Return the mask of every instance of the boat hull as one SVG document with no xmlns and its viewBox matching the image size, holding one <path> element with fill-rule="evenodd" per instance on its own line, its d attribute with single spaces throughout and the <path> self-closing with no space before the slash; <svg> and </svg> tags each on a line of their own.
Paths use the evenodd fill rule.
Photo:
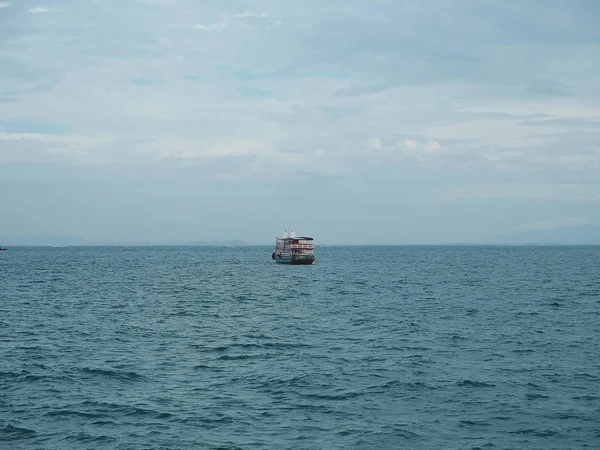
<svg viewBox="0 0 600 450">
<path fill-rule="evenodd" d="M 274 260 L 279 264 L 300 265 L 310 265 L 314 263 L 315 258 L 289 257 L 282 256 L 284 257 L 279 257 Z"/>
</svg>

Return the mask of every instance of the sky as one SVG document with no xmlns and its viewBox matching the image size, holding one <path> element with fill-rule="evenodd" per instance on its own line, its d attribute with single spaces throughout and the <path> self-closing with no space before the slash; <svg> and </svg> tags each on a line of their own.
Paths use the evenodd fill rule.
<svg viewBox="0 0 600 450">
<path fill-rule="evenodd" d="M 600 3 L 595 0 L 338 0 L 293 2 L 277 0 L 0 0 L 0 236 L 74 235 L 95 242 L 145 242 L 158 243 L 234 239 L 252 243 L 270 243 L 287 228 L 327 244 L 420 244 L 488 241 L 498 234 L 582 224 L 600 224 L 600 26 Z"/>
</svg>

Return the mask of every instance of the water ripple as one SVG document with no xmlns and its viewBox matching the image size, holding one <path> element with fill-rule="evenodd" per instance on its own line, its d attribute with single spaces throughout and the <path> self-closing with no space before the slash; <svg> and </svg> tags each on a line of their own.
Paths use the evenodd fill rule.
<svg viewBox="0 0 600 450">
<path fill-rule="evenodd" d="M 321 247 L 316 265 L 298 268 L 272 264 L 269 248 L 163 248 L 15 248 L 0 255 L 0 412 L 0 448 L 13 450 L 90 448 L 111 449 L 429 448 L 541 448 L 550 449 L 597 447 L 600 379 L 599 341 L 600 247 Z"/>
</svg>

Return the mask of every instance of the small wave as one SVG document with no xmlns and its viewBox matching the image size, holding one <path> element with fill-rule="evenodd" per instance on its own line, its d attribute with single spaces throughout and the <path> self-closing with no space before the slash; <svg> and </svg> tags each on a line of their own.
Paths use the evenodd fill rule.
<svg viewBox="0 0 600 450">
<path fill-rule="evenodd" d="M 44 351 L 44 347 L 40 345 L 20 345 L 16 346 L 17 351 L 18 350 L 31 351 Z"/>
<path fill-rule="evenodd" d="M 23 376 L 21 379 L 22 381 L 29 382 L 39 381 L 46 380 L 55 380 L 58 378 L 62 378 L 60 377 L 59 377 L 44 375 L 28 374 L 30 375 Z"/>
<path fill-rule="evenodd" d="M 560 436 L 560 433 L 556 431 L 547 429 L 547 430 L 525 429 L 515 431 L 511 432 L 508 433 L 514 434 L 531 435 L 531 436 L 540 437 L 547 437 Z"/>
<path fill-rule="evenodd" d="M 388 438 L 391 434 L 395 439 L 402 438 L 406 440 L 413 440 L 422 437 L 418 434 L 403 427 L 395 425 L 393 426 L 385 427 L 382 431 L 367 429 L 362 429 L 348 428 L 338 431 L 336 434 L 340 436 L 360 436 L 362 439 L 357 442 L 357 444 L 362 443 L 367 444 L 367 442 L 363 440 L 365 437 L 369 437 L 371 442 L 379 437 L 387 436 Z"/>
<path fill-rule="evenodd" d="M 313 400 L 341 401 L 347 400 L 359 397 L 364 393 L 354 391 L 350 391 L 338 394 L 301 394 L 302 397 Z"/>
<path fill-rule="evenodd" d="M 451 340 L 457 341 L 458 340 L 467 340 L 468 338 L 461 336 L 455 334 L 451 336 Z"/>
<path fill-rule="evenodd" d="M 574 419 L 578 421 L 590 421 L 595 420 L 590 417 L 584 416 L 586 415 L 567 413 L 569 412 L 559 412 L 561 413 L 557 413 L 546 416 L 547 417 L 555 419 L 564 420 L 569 420 Z"/>
<path fill-rule="evenodd" d="M 244 337 L 252 339 L 273 339 L 273 336 L 270 336 L 263 333 L 246 333 L 248 334 L 244 334 Z"/>
<path fill-rule="evenodd" d="M 341 430 L 336 433 L 337 434 L 341 436 L 347 436 L 351 435 L 355 433 L 357 433 L 357 431 L 352 429 L 343 429 L 345 430 Z"/>
<path fill-rule="evenodd" d="M 508 421 L 513 420 L 513 417 L 509 416 L 496 416 L 492 419 L 503 421 Z"/>
<path fill-rule="evenodd" d="M 418 391 L 435 390 L 436 388 L 422 382 L 405 382 L 397 380 L 393 380 L 387 382 L 380 385 L 370 386 L 364 389 L 370 393 L 385 393 L 393 389 L 399 388 L 403 391 Z"/>
<path fill-rule="evenodd" d="M 245 360 L 253 358 L 260 355 L 253 354 L 251 355 L 247 354 L 245 355 L 222 355 L 217 358 L 219 360 Z"/>
<path fill-rule="evenodd" d="M 103 435 L 95 436 L 88 433 L 82 432 L 74 433 L 65 436 L 64 440 L 80 442 L 84 443 L 99 442 L 104 442 L 115 441 L 116 438 L 109 436 Z"/>
<path fill-rule="evenodd" d="M 574 375 L 574 378 L 583 379 L 591 381 L 598 381 L 598 376 L 592 374 L 586 373 L 578 373 Z"/>
<path fill-rule="evenodd" d="M 115 370 L 106 369 L 90 368 L 82 368 L 81 371 L 86 374 L 95 375 L 111 378 L 129 381 L 138 381 L 145 380 L 146 377 L 133 371 L 123 372 Z"/>
<path fill-rule="evenodd" d="M 287 379 L 275 378 L 270 378 L 266 380 L 263 384 L 264 387 L 268 389 L 284 387 L 298 386 L 303 384 L 303 382 L 306 378 L 306 375 L 298 375 Z"/>
<path fill-rule="evenodd" d="M 171 314 L 172 316 L 183 317 L 192 317 L 197 315 L 196 313 L 188 311 L 179 311 L 172 314 Z"/>
<path fill-rule="evenodd" d="M 130 406 L 132 407 L 125 407 L 124 412 L 126 416 L 130 416 L 137 417 L 137 416 L 144 417 L 151 417 L 159 419 L 164 419 L 169 418 L 173 416 L 173 414 L 165 412 L 161 412 L 151 409 L 147 409 L 140 407 Z"/>
<path fill-rule="evenodd" d="M 0 379 L 9 379 L 18 378 L 20 375 L 17 373 L 10 371 L 1 371 L 0 374 Z"/>
<path fill-rule="evenodd" d="M 224 414 L 217 413 L 212 417 L 190 417 L 176 420 L 176 422 L 188 425 L 193 425 L 212 428 L 235 422 L 234 418 Z"/>
<path fill-rule="evenodd" d="M 395 437 L 401 437 L 405 439 L 417 439 L 421 437 L 419 434 L 406 429 L 406 428 L 395 425 L 395 426 L 390 427 L 392 432 Z"/>
<path fill-rule="evenodd" d="M 549 396 L 541 394 L 531 393 L 533 394 L 526 394 L 526 398 L 531 400 L 540 399 L 545 399 L 550 398 Z"/>
<path fill-rule="evenodd" d="M 48 375 L 44 375 L 34 374 L 26 370 L 22 370 L 21 372 L 13 372 L 9 371 L 5 372 L 0 372 L 0 379 L 13 380 L 19 382 L 32 382 L 48 380 L 61 380 L 65 378 L 64 376 Z"/>
<path fill-rule="evenodd" d="M 469 380 L 465 380 L 455 383 L 459 386 L 464 387 L 474 388 L 485 387 L 495 387 L 496 385 L 492 383 L 475 381 Z"/>
<path fill-rule="evenodd" d="M 100 418 L 106 416 L 103 414 L 97 414 L 82 412 L 76 410 L 66 409 L 59 410 L 53 410 L 48 412 L 43 415 L 51 417 L 70 416 L 75 416 L 89 418 Z"/>
<path fill-rule="evenodd" d="M 296 343 L 274 342 L 269 342 L 261 345 L 263 348 L 272 349 L 278 349 L 299 348 L 306 348 L 313 347 L 309 344 Z"/>
<path fill-rule="evenodd" d="M 490 423 L 486 421 L 474 420 L 460 420 L 459 422 L 460 426 L 488 426 L 491 424 Z"/>
<path fill-rule="evenodd" d="M 557 384 L 562 382 L 563 377 L 559 374 L 557 373 L 553 373 L 555 374 L 543 374 L 542 376 L 547 379 L 548 379 L 550 383 Z"/>
<path fill-rule="evenodd" d="M 362 438 L 357 443 L 361 448 L 366 445 L 368 445 L 372 442 L 380 439 L 378 438 L 389 439 L 392 435 L 395 442 L 400 438 L 406 440 L 415 440 L 421 438 L 422 436 L 412 431 L 408 430 L 405 426 L 394 425 L 385 427 L 381 431 L 363 429 L 358 431 L 358 435 Z M 370 438 L 368 440 L 364 440 L 365 436 Z M 398 447 L 402 449 L 402 446 Z"/>
<path fill-rule="evenodd" d="M 140 406 L 136 406 L 123 404 L 119 404 L 107 402 L 86 401 L 75 406 L 79 409 L 85 408 L 86 410 L 97 411 L 96 417 L 100 418 L 105 417 L 114 417 L 119 414 L 126 416 L 139 417 L 166 418 L 172 416 L 172 414 L 154 410 L 155 409 L 147 409 Z"/>
<path fill-rule="evenodd" d="M 31 438 L 37 435 L 35 431 L 31 429 L 10 425 L 6 425 L 0 429 L 0 441 L 11 441 L 15 440 Z"/>
<path fill-rule="evenodd" d="M 220 367 L 217 367 L 205 364 L 199 364 L 192 366 L 193 371 L 194 370 L 207 370 L 215 372 L 222 372 L 224 369 Z"/>
<path fill-rule="evenodd" d="M 343 289 L 342 290 L 338 290 L 336 293 L 342 296 L 348 296 L 354 293 L 354 292 Z"/>
<path fill-rule="evenodd" d="M 430 347 L 420 346 L 406 346 L 404 347 L 393 347 L 394 350 L 403 348 L 407 350 L 426 351 L 428 351 L 432 349 Z M 415 356 L 422 356 L 420 355 L 412 355 Z"/>
<path fill-rule="evenodd" d="M 117 423 L 111 420 L 98 420 L 90 423 L 93 425 L 106 426 L 117 426 Z"/>
<path fill-rule="evenodd" d="M 241 295 L 237 294 L 239 295 L 235 295 L 232 297 L 234 300 L 246 302 L 244 301 L 250 301 L 254 302 L 259 300 L 255 297 L 251 295 Z"/>
<path fill-rule="evenodd" d="M 520 367 L 504 367 L 499 369 L 499 370 L 503 372 L 516 373 L 526 373 L 535 372 L 539 370 L 537 367 L 530 367 L 526 368 Z M 488 360 L 492 360 L 494 359 L 490 359 Z M 530 385 L 529 382 L 528 385 Z"/>
<path fill-rule="evenodd" d="M 204 345 L 200 344 L 195 344 L 191 346 L 197 349 L 206 351 L 211 352 L 223 352 L 229 349 L 230 347 L 229 345 L 225 346 L 222 346 L 208 347 Z"/>
<path fill-rule="evenodd" d="M 229 350 L 249 350 L 272 349 L 290 349 L 312 347 L 308 344 L 279 342 L 267 342 L 263 343 L 232 343 L 228 345 L 221 345 L 213 347 L 208 347 L 201 345 L 195 345 L 192 347 L 209 352 L 225 352 Z"/>
</svg>

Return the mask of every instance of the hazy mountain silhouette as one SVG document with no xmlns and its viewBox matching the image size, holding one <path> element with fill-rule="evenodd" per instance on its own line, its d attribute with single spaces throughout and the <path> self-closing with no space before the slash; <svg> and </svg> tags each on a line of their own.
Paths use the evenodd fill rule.
<svg viewBox="0 0 600 450">
<path fill-rule="evenodd" d="M 546 229 L 530 230 L 522 230 L 503 234 L 496 236 L 492 241 L 504 244 L 547 244 L 570 245 L 600 245 L 600 226 L 589 224 L 577 224 Z"/>
<path fill-rule="evenodd" d="M 157 241 L 153 242 L 147 241 L 95 241 L 89 240 L 75 236 L 63 236 L 48 234 L 43 235 L 23 236 L 14 236 L 0 235 L 0 246 L 98 246 L 124 245 L 139 246 L 158 246 L 162 245 L 177 246 L 239 246 L 248 245 L 247 243 L 239 240 L 205 240 L 183 241 L 173 241 L 163 242 Z"/>
<path fill-rule="evenodd" d="M 77 246 L 96 245 L 92 242 L 75 236 L 60 236 L 49 234 L 43 234 L 45 235 L 23 236 L 12 236 L 0 235 L 0 245 L 7 246 L 50 246 L 54 245 L 63 246 Z"/>
</svg>

